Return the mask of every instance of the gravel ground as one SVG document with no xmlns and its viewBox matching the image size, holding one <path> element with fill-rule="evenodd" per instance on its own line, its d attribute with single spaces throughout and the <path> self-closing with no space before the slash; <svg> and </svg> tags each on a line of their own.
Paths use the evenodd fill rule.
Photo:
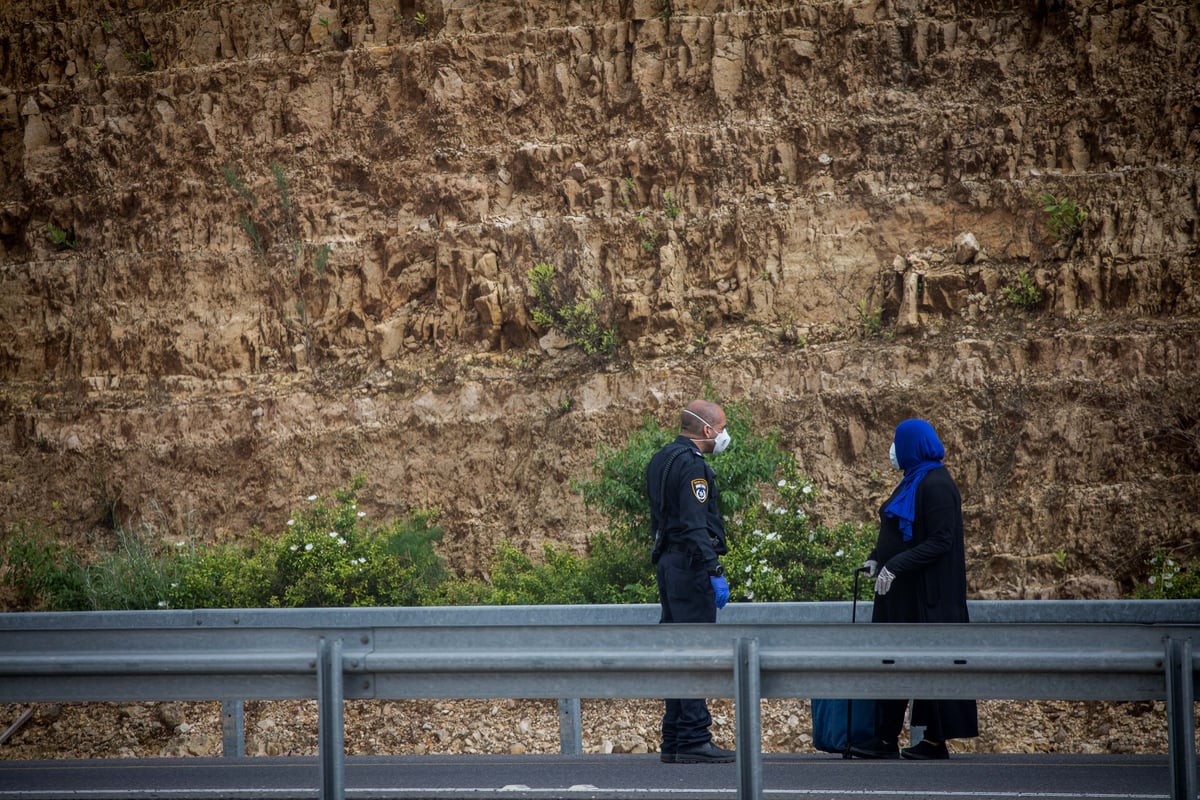
<svg viewBox="0 0 1200 800">
<path fill-rule="evenodd" d="M 559 749 L 557 705 L 554 700 L 346 701 L 346 753 L 354 755 L 477 753 L 554 753 Z M 214 756 L 221 754 L 221 724 L 219 703 L 35 704 L 33 717 L 0 746 L 0 759 Z M 979 701 L 981 737 L 950 742 L 953 752 L 1167 753 L 1165 706 L 1162 702 L 1114 703 L 1050 701 L 1038 702 Z M 582 703 L 585 753 L 645 753 L 658 749 L 659 700 L 588 700 Z M 249 701 L 244 705 L 247 755 L 314 755 L 317 748 L 316 702 L 286 701 Z M 808 700 L 764 700 L 762 708 L 763 748 L 765 752 L 813 752 Z M 711 702 L 714 739 L 723 746 L 736 746 L 733 706 L 729 699 Z M 0 729 L 6 729 L 30 706 L 0 705 Z"/>
</svg>

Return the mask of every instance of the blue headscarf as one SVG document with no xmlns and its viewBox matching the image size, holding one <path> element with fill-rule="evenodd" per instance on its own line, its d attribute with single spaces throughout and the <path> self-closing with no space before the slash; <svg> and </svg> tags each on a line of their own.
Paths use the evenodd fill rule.
<svg viewBox="0 0 1200 800">
<path fill-rule="evenodd" d="M 915 500 L 918 484 L 928 472 L 942 466 L 945 450 L 931 424 L 921 419 L 909 419 L 896 426 L 894 438 L 897 460 L 904 474 L 893 499 L 884 509 L 884 515 L 898 519 L 903 541 L 910 541 L 912 537 L 912 526 L 915 516 Z"/>
</svg>

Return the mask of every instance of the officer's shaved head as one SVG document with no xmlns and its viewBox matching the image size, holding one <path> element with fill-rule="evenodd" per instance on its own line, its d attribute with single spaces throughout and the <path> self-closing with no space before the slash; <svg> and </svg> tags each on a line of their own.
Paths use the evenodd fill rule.
<svg viewBox="0 0 1200 800">
<path fill-rule="evenodd" d="M 685 435 L 690 435 L 694 437 L 703 437 L 703 429 L 706 424 L 717 430 L 723 428 L 725 423 L 725 414 L 718 404 L 705 400 L 693 400 L 681 414 L 680 430 Z"/>
</svg>

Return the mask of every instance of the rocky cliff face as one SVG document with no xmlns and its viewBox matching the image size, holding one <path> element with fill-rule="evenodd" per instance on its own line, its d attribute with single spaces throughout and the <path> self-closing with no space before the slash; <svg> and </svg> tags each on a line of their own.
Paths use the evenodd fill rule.
<svg viewBox="0 0 1200 800">
<path fill-rule="evenodd" d="M 483 569 L 499 539 L 580 546 L 601 522 L 568 486 L 589 471 L 596 441 L 620 444 L 647 414 L 671 426 L 681 405 L 711 386 L 723 400 L 744 400 L 762 426 L 773 426 L 822 488 L 828 517 L 869 520 L 893 481 L 886 455 L 894 424 L 910 415 L 931 418 L 944 438 L 966 502 L 974 597 L 1113 596 L 1127 586 L 1152 546 L 1193 546 L 1200 536 L 1200 11 L 1193 2 L 872 0 L 787 3 L 763 0 L 532 0 L 510 3 L 429 0 L 91 2 L 34 0 L 0 6 L 0 415 L 9 445 L 0 451 L 1 524 L 37 519 L 84 537 L 117 520 L 150 519 L 168 536 L 235 537 L 255 526 L 277 530 L 303 498 L 367 474 L 365 505 L 377 517 L 441 506 L 446 554 L 459 569 Z M 566 300 L 595 298 L 599 322 L 618 334 L 616 358 L 593 360 L 534 322 L 527 273 L 539 261 L 556 265 Z M 1052 235 L 1040 196 L 1079 201 L 1089 212 L 1080 235 Z M 1013 303 L 1024 272 L 1043 298 L 1032 310 Z"/>
</svg>

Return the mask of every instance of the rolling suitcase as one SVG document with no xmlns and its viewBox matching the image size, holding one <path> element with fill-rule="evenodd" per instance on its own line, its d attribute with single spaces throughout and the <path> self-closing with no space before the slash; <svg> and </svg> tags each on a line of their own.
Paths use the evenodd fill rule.
<svg viewBox="0 0 1200 800">
<path fill-rule="evenodd" d="M 815 698 L 811 700 L 813 724 L 813 746 L 820 751 L 842 754 L 844 758 L 851 758 L 847 748 L 856 743 L 868 740 L 874 736 L 874 701 L 863 699 L 855 700 Z M 856 570 L 854 574 L 852 613 L 852 622 L 856 622 L 859 576 L 867 570 L 863 567 Z"/>
</svg>

